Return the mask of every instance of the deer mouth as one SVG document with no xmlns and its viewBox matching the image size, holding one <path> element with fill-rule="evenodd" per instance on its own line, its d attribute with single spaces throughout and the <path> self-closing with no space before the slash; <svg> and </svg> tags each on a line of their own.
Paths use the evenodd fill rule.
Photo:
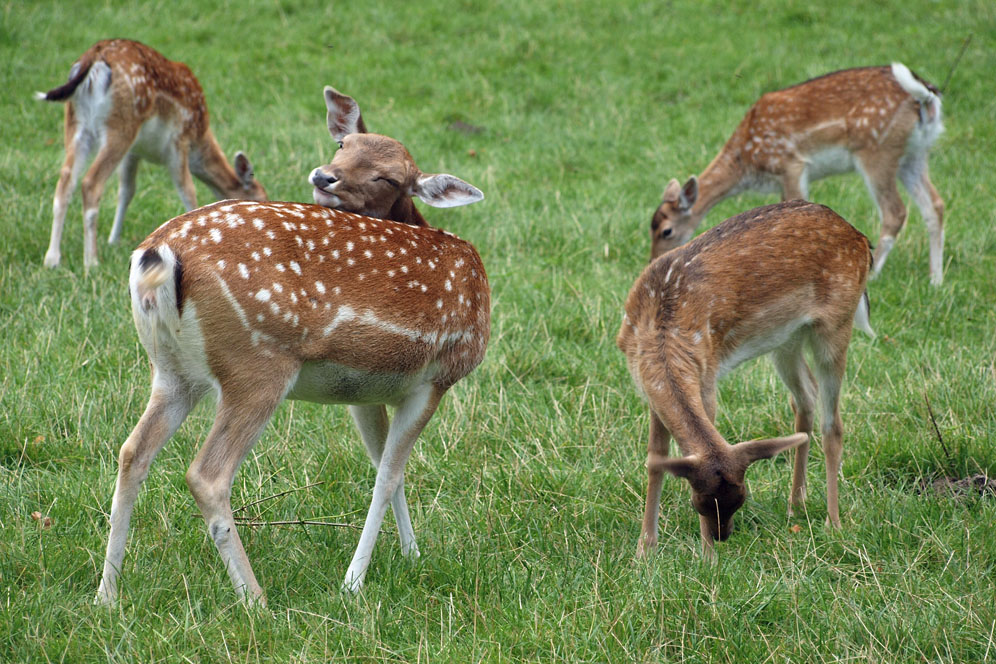
<svg viewBox="0 0 996 664">
<path fill-rule="evenodd" d="M 341 198 L 317 186 L 313 190 L 313 198 L 316 204 L 326 207 L 335 208 L 342 204 Z"/>
</svg>

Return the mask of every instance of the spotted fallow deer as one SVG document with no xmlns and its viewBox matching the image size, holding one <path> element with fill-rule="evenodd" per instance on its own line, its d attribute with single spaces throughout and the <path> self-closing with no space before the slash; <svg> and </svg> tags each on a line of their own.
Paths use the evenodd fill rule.
<svg viewBox="0 0 996 664">
<path fill-rule="evenodd" d="M 727 143 L 697 179 L 694 175 L 683 185 L 672 178 L 651 221 L 652 258 L 688 241 L 706 214 L 717 203 L 744 190 L 781 191 L 783 200 L 808 199 L 809 183 L 821 177 L 858 170 L 877 204 L 881 218 L 880 238 L 874 254 L 873 276 L 879 273 L 908 215 L 895 183 L 901 179 L 921 213 L 929 233 L 931 284 L 941 285 L 943 277 L 943 202 L 928 176 L 928 151 L 943 130 L 939 91 L 899 62 L 889 66 L 841 70 L 786 89 L 765 94 L 751 107 Z"/>
<path fill-rule="evenodd" d="M 796 447 L 789 511 L 804 504 L 806 492 L 806 462 L 817 397 L 822 408 L 821 429 L 827 476 L 828 524 L 839 528 L 838 490 L 843 428 L 838 406 L 852 324 L 872 335 L 865 286 L 872 258 L 867 238 L 827 207 L 802 201 L 792 201 L 750 210 L 726 221 L 690 242 L 659 257 L 647 267 L 629 292 L 617 345 L 626 355 L 628 368 L 638 388 L 649 402 L 651 419 L 647 463 L 649 478 L 642 529 L 636 553 L 640 558 L 657 544 L 659 505 L 664 471 L 689 480 L 693 507 L 699 516 L 703 553 L 712 558 L 714 540 L 725 540 L 732 531 L 732 517 L 746 500 L 745 471 L 752 462 Z M 717 405 L 716 381 L 743 361 L 770 352 L 777 372 L 791 391 L 796 435 L 729 445 L 714 425 Z M 671 435 L 684 456 L 668 457 Z M 804 347 L 811 349 L 816 380 L 803 356 Z"/>
<path fill-rule="evenodd" d="M 134 41 L 118 39 L 97 42 L 72 65 L 67 84 L 35 95 L 38 100 L 66 102 L 64 129 L 65 156 L 53 200 L 53 221 L 50 243 L 43 263 L 49 268 L 59 265 L 61 239 L 69 200 L 94 151 L 96 155 L 82 179 L 84 226 L 84 266 L 88 269 L 97 264 L 96 226 L 100 200 L 109 176 L 121 165 L 117 208 L 108 243 L 115 244 L 119 240 L 125 213 L 134 195 L 138 164 L 143 159 L 166 166 L 187 212 L 198 206 L 192 175 L 204 182 L 218 198 L 266 201 L 266 191 L 255 179 L 251 163 L 241 151 L 236 153 L 233 166 L 227 161 L 210 128 L 208 110 L 200 84 L 186 64 L 169 61 L 152 48 Z"/>
<path fill-rule="evenodd" d="M 115 600 L 132 507 L 154 457 L 201 398 L 211 392 L 218 398 L 214 425 L 185 477 L 238 594 L 248 602 L 265 601 L 237 532 L 229 501 L 234 474 L 283 399 L 348 404 L 377 473 L 372 498 L 359 541 L 342 586 L 348 593 L 360 590 L 388 504 L 393 508 L 404 555 L 419 556 L 405 496 L 403 472 L 414 443 L 449 388 L 481 363 L 490 334 L 490 292 L 484 268 L 474 247 L 445 231 L 316 205 L 224 201 L 175 217 L 153 232 L 131 256 L 130 289 L 134 324 L 153 365 L 152 392 L 146 411 L 120 450 L 119 472 L 110 515 L 110 534 L 97 601 L 108 603 Z M 353 100 L 332 91 L 326 96 L 356 111 L 335 122 L 331 133 L 342 145 L 329 168 L 343 185 L 366 187 L 369 209 L 399 209 L 399 199 L 414 196 L 435 207 L 468 204 L 483 199 L 481 191 L 454 176 L 422 174 L 400 143 L 385 136 L 357 133 L 360 116 Z M 386 405 L 396 408 L 389 421 Z"/>
</svg>

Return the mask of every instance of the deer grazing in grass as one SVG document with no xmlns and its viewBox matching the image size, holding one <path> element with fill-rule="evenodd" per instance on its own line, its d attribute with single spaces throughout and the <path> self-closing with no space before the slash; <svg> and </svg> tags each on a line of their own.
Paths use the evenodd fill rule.
<svg viewBox="0 0 996 664">
<path fill-rule="evenodd" d="M 353 100 L 326 87 L 330 132 L 341 147 L 324 171 L 333 174 L 315 197 L 350 210 L 292 203 L 219 202 L 171 219 L 150 235 L 131 256 L 130 289 L 134 322 L 153 365 L 152 392 L 146 411 L 120 450 L 119 472 L 110 515 L 111 528 L 97 601 L 114 601 L 132 507 L 152 460 L 198 401 L 209 392 L 218 397 L 215 423 L 185 477 L 238 594 L 249 602 L 265 600 L 237 532 L 229 500 L 234 474 L 283 399 L 348 404 L 377 473 L 372 498 L 356 551 L 346 573 L 342 589 L 353 593 L 360 590 L 388 504 L 393 508 L 404 555 L 415 557 L 418 551 L 405 497 L 403 472 L 414 443 L 449 388 L 481 363 L 490 334 L 490 292 L 484 268 L 473 246 L 442 230 L 408 223 L 410 218 L 373 217 L 375 211 L 407 209 L 412 195 L 435 207 L 468 204 L 483 199 L 481 191 L 452 175 L 423 175 L 403 146 L 389 137 L 363 133 L 358 106 Z M 347 192 L 366 201 L 355 209 L 345 205 Z M 386 404 L 396 409 L 389 421 Z"/>
<path fill-rule="evenodd" d="M 838 406 L 852 324 L 872 335 L 865 286 L 872 258 L 867 238 L 827 207 L 799 200 L 754 209 L 727 220 L 689 243 L 656 258 L 637 279 L 628 296 L 617 344 L 626 355 L 629 371 L 649 403 L 651 420 L 647 463 L 649 478 L 644 517 L 637 553 L 640 558 L 657 544 L 659 505 L 664 471 L 689 480 L 693 506 L 698 514 L 704 555 L 713 556 L 713 540 L 725 540 L 732 530 L 732 517 L 746 498 L 745 471 L 752 462 L 794 447 L 796 451 L 789 509 L 803 506 L 806 494 L 806 463 L 817 398 L 822 408 L 822 442 L 826 460 L 828 524 L 839 528 L 838 488 L 843 428 Z M 717 405 L 716 381 L 740 363 L 770 352 L 777 372 L 791 391 L 796 435 L 729 445 L 714 425 Z M 807 346 L 812 351 L 815 380 L 802 353 Z M 684 456 L 668 457 L 671 435 Z"/>
<path fill-rule="evenodd" d="M 97 264 L 96 228 L 99 205 L 108 177 L 121 165 L 117 208 L 109 241 L 113 245 L 119 240 L 125 213 L 134 195 L 139 160 L 144 159 L 167 167 L 187 212 L 197 207 L 192 174 L 209 186 L 218 198 L 266 201 L 266 190 L 255 180 L 251 163 L 242 152 L 235 153 L 234 168 L 224 156 L 208 124 L 208 111 L 201 87 L 187 65 L 168 60 L 152 48 L 137 42 L 119 39 L 97 42 L 72 65 L 68 82 L 46 93 L 35 93 L 38 100 L 66 102 L 64 135 L 65 155 L 54 197 L 52 233 L 44 264 L 55 268 L 61 260 L 60 244 L 69 200 L 94 151 L 96 155 L 82 180 L 84 227 L 84 265 L 87 270 Z"/>
<path fill-rule="evenodd" d="M 908 215 L 897 188 L 895 179 L 901 180 L 921 212 L 929 233 L 931 284 L 940 285 L 943 279 L 943 203 L 928 175 L 927 152 L 943 130 L 939 90 L 897 62 L 890 67 L 871 67 L 838 71 L 786 89 L 765 94 L 753 105 L 722 149 L 697 179 L 694 175 L 682 186 L 675 178 L 669 182 L 651 222 L 652 257 L 688 241 L 708 211 L 719 202 L 744 190 L 781 191 L 783 200 L 808 198 L 809 183 L 825 176 L 859 170 L 875 200 L 881 216 L 881 235 L 874 254 L 873 276 L 879 273 Z"/>
</svg>

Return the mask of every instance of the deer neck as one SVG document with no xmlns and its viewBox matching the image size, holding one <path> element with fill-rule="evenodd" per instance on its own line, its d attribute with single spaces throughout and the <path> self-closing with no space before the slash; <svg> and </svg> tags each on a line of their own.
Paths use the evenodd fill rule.
<svg viewBox="0 0 996 664">
<path fill-rule="evenodd" d="M 222 151 L 209 127 L 200 139 L 192 144 L 189 165 L 191 173 L 207 185 L 219 199 L 232 198 L 241 188 L 241 183 L 234 170 Z"/>
<path fill-rule="evenodd" d="M 394 221 L 414 226 L 428 226 L 427 222 L 418 210 L 411 197 L 405 196 L 401 196 L 394 204 L 388 214 L 387 218 Z"/>
<path fill-rule="evenodd" d="M 701 218 L 713 207 L 723 200 L 743 190 L 747 172 L 740 160 L 735 156 L 739 151 L 739 146 L 730 145 L 739 138 L 735 135 L 699 176 L 699 192 L 698 197 L 691 211 L 693 216 Z"/>
</svg>

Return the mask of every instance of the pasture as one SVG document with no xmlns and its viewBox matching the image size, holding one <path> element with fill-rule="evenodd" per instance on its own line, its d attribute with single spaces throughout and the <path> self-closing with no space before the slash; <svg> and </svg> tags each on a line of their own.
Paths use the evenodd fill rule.
<svg viewBox="0 0 996 664">
<path fill-rule="evenodd" d="M 964 480 L 996 472 L 996 96 L 996 4 L 982 0 L 873 4 L 758 1 L 742 8 L 707 2 L 474 2 L 467 0 L 341 3 L 275 0 L 245 2 L 4 2 L 0 21 L 0 418 L 0 661 L 219 662 L 223 661 L 544 662 L 986 662 L 996 660 L 996 496 Z M 31 93 L 63 84 L 74 59 L 99 38 L 134 38 L 191 67 L 204 88 L 215 134 L 227 156 L 244 149 L 272 199 L 311 202 L 310 170 L 331 160 L 335 147 L 327 132 L 321 86 L 329 84 L 357 99 L 369 129 L 402 140 L 424 172 L 451 172 L 484 190 L 483 203 L 449 210 L 422 209 L 429 221 L 475 244 L 493 287 L 492 339 L 484 363 L 451 391 L 418 442 L 406 469 L 406 487 L 422 558 L 403 559 L 391 516 L 385 520 L 362 595 L 338 592 L 370 500 L 374 474 L 346 409 L 293 401 L 283 404 L 236 478 L 232 501 L 243 518 L 242 539 L 270 604 L 266 610 L 239 604 L 184 481 L 184 472 L 211 424 L 214 404 L 202 403 L 159 456 L 136 504 L 117 607 L 94 607 L 120 445 L 146 406 L 149 364 L 134 331 L 127 292 L 128 254 L 149 232 L 183 210 L 166 170 L 144 163 L 119 246 L 107 246 L 117 184 L 113 177 L 100 209 L 100 267 L 84 277 L 80 197 L 72 199 L 58 269 L 43 268 L 62 147 L 62 106 L 34 101 Z M 646 413 L 614 342 L 626 293 L 648 258 L 650 218 L 668 178 L 700 173 L 759 95 L 839 68 L 901 61 L 940 87 L 968 37 L 972 37 L 943 95 L 946 128 L 930 157 L 932 179 L 946 204 L 946 281 L 937 289 L 928 283 L 927 234 L 915 207 L 880 277 L 868 286 L 876 341 L 855 333 L 843 393 L 844 444 L 840 533 L 825 530 L 825 477 L 818 443 L 810 454 L 807 512 L 788 519 L 789 458 L 760 462 L 748 472 L 751 495 L 714 567 L 703 562 L 687 485 L 670 477 L 663 487 L 660 548 L 647 562 L 633 560 L 645 493 Z M 720 383 L 718 428 L 730 442 L 792 433 L 788 394 L 766 360 L 743 366 Z M 876 241 L 878 214 L 858 175 L 817 181 L 810 192 Z M 776 196 L 746 195 L 725 201 L 710 213 L 700 230 Z M 198 203 L 214 200 L 198 182 Z"/>
</svg>

